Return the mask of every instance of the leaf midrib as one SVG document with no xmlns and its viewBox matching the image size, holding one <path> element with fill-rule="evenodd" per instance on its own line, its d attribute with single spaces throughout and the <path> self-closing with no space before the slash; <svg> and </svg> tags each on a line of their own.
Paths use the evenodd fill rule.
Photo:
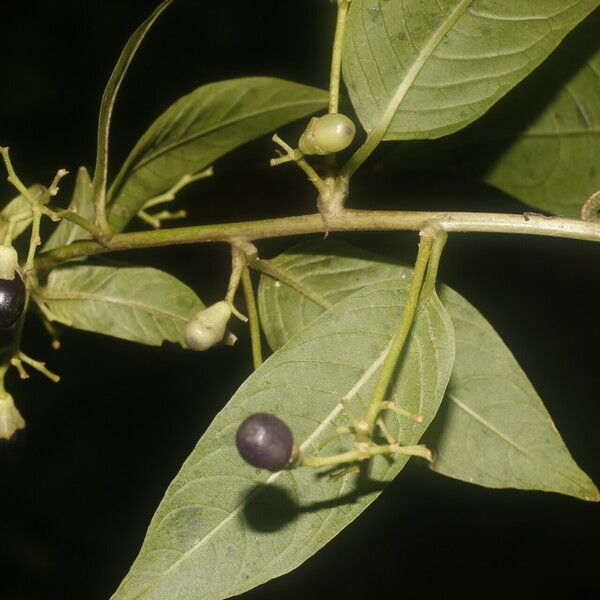
<svg viewBox="0 0 600 600">
<path fill-rule="evenodd" d="M 590 491 L 590 489 L 563 472 L 553 464 L 545 462 L 542 458 L 527 448 L 523 446 L 499 429 L 490 423 L 478 413 L 459 400 L 452 394 L 448 392 L 448 397 L 462 410 L 491 432 L 531 460 L 551 471 L 570 482 L 585 493 L 587 498 Z"/>
<path fill-rule="evenodd" d="M 110 303 L 125 306 L 145 312 L 159 315 L 181 321 L 186 322 L 187 318 L 182 316 L 156 307 L 145 305 L 141 303 L 117 297 L 107 296 L 86 292 L 78 292 L 60 293 L 43 291 L 37 295 L 44 301 L 66 301 L 89 300 L 89 301 Z"/>
<path fill-rule="evenodd" d="M 432 35 L 400 82 L 395 92 L 383 113 L 378 124 L 374 128 L 371 135 L 384 137 L 403 100 L 414 82 L 427 62 L 448 32 L 464 14 L 467 9 L 474 0 L 462 0 L 460 3 L 441 25 Z"/>
<path fill-rule="evenodd" d="M 210 134 L 221 129 L 231 126 L 262 115 L 288 108 L 298 107 L 299 106 L 321 105 L 324 103 L 314 100 L 302 101 L 271 106 L 253 112 L 247 113 L 242 117 L 235 118 L 225 121 L 221 121 L 216 125 L 207 128 L 185 138 L 181 138 L 176 142 L 162 146 L 159 151 L 150 154 L 130 168 L 132 174 L 147 164 L 155 160 L 164 154 L 174 149 L 192 142 L 199 138 Z"/>
<path fill-rule="evenodd" d="M 282 470 L 272 474 L 263 482 L 262 486 L 258 488 L 233 509 L 222 521 L 200 539 L 195 542 L 182 556 L 133 597 L 134 600 L 142 597 L 149 591 L 156 588 L 171 573 L 190 556 L 211 539 L 250 503 L 268 486 L 278 479 L 286 471 Z M 381 365 L 390 349 L 392 341 L 390 341 L 358 380 L 356 384 L 342 397 L 347 400 L 351 400 L 359 391 Z M 330 424 L 343 409 L 343 405 L 339 401 L 326 417 L 305 440 L 300 446 L 300 452 L 306 450 Z"/>
</svg>

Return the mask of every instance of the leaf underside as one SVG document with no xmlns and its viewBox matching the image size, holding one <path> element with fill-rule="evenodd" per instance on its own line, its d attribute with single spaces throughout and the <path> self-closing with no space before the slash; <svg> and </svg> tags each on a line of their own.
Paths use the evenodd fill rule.
<svg viewBox="0 0 600 600">
<path fill-rule="evenodd" d="M 344 78 L 354 107 L 367 133 L 380 126 L 387 131 L 384 139 L 412 139 L 435 138 L 457 131 L 480 117 L 500 98 L 538 66 L 556 47 L 568 32 L 598 6 L 597 0 L 508 0 L 440 0 L 432 3 L 419 0 L 354 0 L 351 5 L 344 54 Z"/>
<path fill-rule="evenodd" d="M 509 487 L 559 492 L 586 500 L 598 501 L 598 489 L 572 459 L 543 404 L 525 374 L 501 339 L 484 317 L 466 300 L 447 286 L 439 286 L 440 297 L 454 324 L 456 341 L 456 359 L 445 402 L 433 426 L 434 435 L 427 434 L 428 440 L 437 455 L 433 467 L 435 471 L 466 481 L 489 487 Z M 344 296 L 376 281 L 393 278 L 410 279 L 413 270 L 340 242 L 329 241 L 300 244 L 274 259 L 275 264 L 290 277 L 334 305 Z M 323 308 L 291 287 L 264 275 L 261 280 L 258 298 L 261 322 L 270 346 L 277 350 L 323 312 Z"/>
<path fill-rule="evenodd" d="M 373 389 L 377 373 L 399 321 L 407 290 L 406 282 L 388 281 L 360 290 L 317 319 L 253 373 L 214 420 L 170 486 L 153 519 L 139 556 L 113 598 L 192 598 L 216 600 L 238 594 L 299 566 L 360 514 L 401 469 L 407 459 L 392 461 L 380 457 L 364 464 L 362 475 L 349 475 L 331 482 L 323 473 L 303 468 L 271 474 L 248 467 L 237 454 L 234 442 L 236 429 L 244 418 L 255 412 L 270 412 L 283 418 L 292 428 L 303 452 L 314 453 L 313 444 L 333 432 L 334 428 L 347 422 L 339 400 L 346 395 L 355 411 L 362 412 Z M 424 415 L 424 423 L 389 418 L 388 427 L 405 444 L 415 444 L 436 412 L 444 392 L 452 366 L 454 351 L 452 325 L 435 294 L 423 307 L 412 330 L 410 346 L 393 381 L 393 397 L 401 406 Z M 349 447 L 347 438 L 320 451 L 326 455 Z"/>
<path fill-rule="evenodd" d="M 48 317 L 68 326 L 150 345 L 160 345 L 165 341 L 178 343 L 184 347 L 184 328 L 190 317 L 205 306 L 190 288 L 167 273 L 151 268 L 82 265 L 57 268 L 50 272 L 46 286 L 34 290 L 34 300 L 43 306 Z"/>
<path fill-rule="evenodd" d="M 109 221 L 115 231 L 121 231 L 147 201 L 167 191 L 185 175 L 192 175 L 206 168 L 216 160 L 237 147 L 287 124 L 327 107 L 326 91 L 280 79 L 265 77 L 250 77 L 219 82 L 202 86 L 175 102 L 152 124 L 133 149 L 111 187 L 109 194 Z"/>
<path fill-rule="evenodd" d="M 600 12 L 596 11 L 585 20 L 561 45 L 555 53 L 526 80 L 504 98 L 484 117 L 461 132 L 440 140 L 413 142 L 391 149 L 383 164 L 384 168 L 401 168 L 461 172 L 492 185 L 535 208 L 571 217 L 579 217 L 583 202 L 600 187 L 600 63 Z"/>
</svg>

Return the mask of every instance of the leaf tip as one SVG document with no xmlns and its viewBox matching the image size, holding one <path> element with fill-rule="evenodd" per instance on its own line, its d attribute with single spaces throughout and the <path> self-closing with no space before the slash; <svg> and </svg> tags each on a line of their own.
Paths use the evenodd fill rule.
<svg viewBox="0 0 600 600">
<path fill-rule="evenodd" d="M 600 502 L 600 492 L 596 486 L 592 483 L 590 490 L 592 493 L 583 497 L 584 501 L 595 502 Z"/>
</svg>

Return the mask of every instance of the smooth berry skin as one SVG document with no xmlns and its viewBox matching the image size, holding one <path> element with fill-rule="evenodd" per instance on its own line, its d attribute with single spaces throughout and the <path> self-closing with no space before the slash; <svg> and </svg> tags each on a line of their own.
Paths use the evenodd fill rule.
<svg viewBox="0 0 600 600">
<path fill-rule="evenodd" d="M 26 288 L 19 274 L 15 272 L 15 276 L 12 280 L 0 279 L 0 329 L 6 329 L 12 326 L 17 320 L 23 311 L 26 295 Z"/>
<path fill-rule="evenodd" d="M 294 446 L 293 434 L 289 427 L 281 420 L 273 415 L 265 413 L 256 413 L 245 419 L 238 429 L 236 436 L 236 446 L 241 456 L 251 465 L 258 468 L 273 471 L 277 471 L 287 466 L 291 459 Z"/>
<path fill-rule="evenodd" d="M 317 147 L 328 153 L 338 152 L 347 148 L 352 142 L 355 136 L 356 130 L 352 121 L 345 115 L 334 113 L 330 113 L 318 118 L 313 127 L 314 141 Z"/>
</svg>

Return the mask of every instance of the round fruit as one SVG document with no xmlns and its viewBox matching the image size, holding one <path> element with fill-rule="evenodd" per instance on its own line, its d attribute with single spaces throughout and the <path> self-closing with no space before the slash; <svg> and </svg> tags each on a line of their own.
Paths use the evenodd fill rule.
<svg viewBox="0 0 600 600">
<path fill-rule="evenodd" d="M 11 327 L 17 320 L 23 311 L 26 295 L 26 288 L 19 274 L 15 273 L 13 279 L 0 279 L 0 328 L 5 329 Z"/>
<path fill-rule="evenodd" d="M 292 460 L 295 446 L 292 431 L 282 420 L 270 414 L 264 413 L 256 413 L 245 419 L 238 429 L 236 436 L 236 446 L 241 456 L 254 467 L 276 471 L 286 467 Z"/>
<path fill-rule="evenodd" d="M 307 128 L 300 139 L 299 148 L 304 154 L 317 154 L 324 155 L 340 151 L 346 149 L 353 141 L 356 131 L 354 123 L 346 116 L 338 113 L 330 113 L 318 118 L 311 119 Z"/>
</svg>

